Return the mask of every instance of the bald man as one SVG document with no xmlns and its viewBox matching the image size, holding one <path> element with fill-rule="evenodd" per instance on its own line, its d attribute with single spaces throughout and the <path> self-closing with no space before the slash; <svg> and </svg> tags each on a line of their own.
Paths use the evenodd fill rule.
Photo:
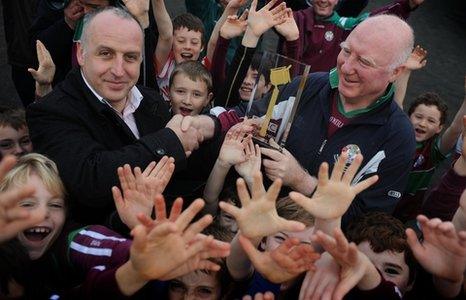
<svg viewBox="0 0 466 300">
<path fill-rule="evenodd" d="M 372 187 L 358 195 L 344 217 L 344 223 L 357 216 L 368 211 L 377 210 L 391 213 L 401 196 L 406 184 L 415 148 L 414 132 L 408 118 L 393 100 L 393 83 L 404 68 L 403 64 L 407 59 L 413 47 L 413 31 L 407 23 L 395 16 L 382 15 L 369 18 L 358 25 L 343 43 L 337 61 L 337 67 L 328 73 L 313 73 L 308 79 L 297 114 L 291 129 L 286 145 L 287 150 L 282 153 L 268 149 L 261 149 L 266 158 L 262 161 L 269 179 L 282 178 L 286 186 L 307 195 L 311 195 L 316 186 L 316 178 L 320 164 L 326 161 L 332 166 L 343 149 L 349 150 L 351 160 L 359 152 L 365 157 L 354 181 L 356 182 L 375 174 L 379 175 L 379 181 Z M 296 79 L 285 88 L 281 95 L 281 100 L 295 95 L 300 80 Z"/>
<path fill-rule="evenodd" d="M 198 116 L 196 120 L 205 125 L 203 132 L 183 123 L 183 131 L 180 124 L 184 119 L 180 115 L 172 117 L 162 98 L 152 90 L 141 86 L 136 86 L 142 59 L 143 39 L 143 30 L 137 21 L 125 10 L 113 7 L 107 8 L 87 14 L 84 21 L 83 36 L 77 48 L 77 59 L 80 67 L 71 71 L 65 80 L 44 98 L 28 107 L 27 117 L 31 138 L 36 151 L 46 155 L 56 162 L 70 197 L 71 214 L 76 220 L 88 224 L 101 224 L 115 210 L 110 187 L 118 185 L 117 168 L 127 163 L 134 167 L 138 166 L 144 168 L 152 161 L 159 161 L 164 155 L 174 157 L 177 171 L 185 168 L 189 154 L 196 149 L 204 138 L 212 137 L 215 124 L 212 118 Z"/>
</svg>

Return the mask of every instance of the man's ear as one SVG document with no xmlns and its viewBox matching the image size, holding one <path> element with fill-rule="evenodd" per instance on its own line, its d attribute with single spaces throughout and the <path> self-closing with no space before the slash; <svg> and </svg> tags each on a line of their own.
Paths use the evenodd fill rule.
<svg viewBox="0 0 466 300">
<path fill-rule="evenodd" d="M 83 47 L 81 42 L 78 42 L 77 45 L 77 53 L 76 53 L 78 64 L 82 67 L 84 64 L 84 59 L 85 51 Z"/>
<path fill-rule="evenodd" d="M 271 82 L 267 83 L 264 87 L 264 94 L 267 94 L 270 90 L 272 86 Z"/>
<path fill-rule="evenodd" d="M 393 70 L 391 71 L 392 73 L 389 81 L 392 83 L 396 81 L 400 76 L 402 74 L 405 72 L 406 68 L 404 64 L 401 65 L 397 67 Z"/>
</svg>

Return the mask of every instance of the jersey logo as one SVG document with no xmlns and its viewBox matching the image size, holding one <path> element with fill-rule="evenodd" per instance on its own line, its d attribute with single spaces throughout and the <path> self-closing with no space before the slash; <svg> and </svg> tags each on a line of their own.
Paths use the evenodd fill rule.
<svg viewBox="0 0 466 300">
<path fill-rule="evenodd" d="M 334 33 L 332 31 L 329 31 L 325 32 L 325 33 L 324 37 L 326 41 L 331 42 L 334 38 Z"/>
<path fill-rule="evenodd" d="M 384 150 L 377 152 L 367 163 L 365 166 L 363 166 L 353 179 L 352 184 L 353 185 L 357 183 L 365 176 L 371 174 L 376 173 L 378 170 L 379 165 L 386 156 Z"/>
</svg>

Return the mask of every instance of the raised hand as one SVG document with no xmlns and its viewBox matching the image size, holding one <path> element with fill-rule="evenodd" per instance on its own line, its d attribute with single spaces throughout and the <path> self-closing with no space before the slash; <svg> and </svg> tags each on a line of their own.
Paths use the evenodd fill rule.
<svg viewBox="0 0 466 300">
<path fill-rule="evenodd" d="M 417 45 L 406 62 L 405 61 L 404 65 L 409 71 L 416 70 L 423 68 L 426 65 L 427 61 L 426 59 L 427 55 L 427 51 L 424 49 L 419 45 Z"/>
<path fill-rule="evenodd" d="M 282 23 L 274 26 L 274 27 L 278 32 L 281 35 L 288 41 L 294 41 L 298 39 L 299 37 L 299 30 L 296 23 L 291 9 L 287 7 L 286 12 L 285 22 Z"/>
<path fill-rule="evenodd" d="M 32 68 L 28 68 L 28 72 L 32 75 L 35 81 L 40 85 L 51 85 L 54 77 L 55 71 L 55 65 L 48 50 L 45 47 L 41 41 L 37 40 L 36 45 L 37 56 L 39 64 L 38 69 L 36 70 Z"/>
<path fill-rule="evenodd" d="M 138 21 L 143 29 L 147 28 L 149 25 L 149 13 L 148 15 L 150 4 L 150 0 L 123 0 L 123 2 L 128 10 Z"/>
<path fill-rule="evenodd" d="M 243 133 L 239 130 L 232 128 L 227 133 L 219 153 L 218 160 L 221 165 L 229 168 L 234 165 L 244 162 L 246 159 L 246 155 L 244 149 L 247 144 L 248 138 L 245 139 Z"/>
<path fill-rule="evenodd" d="M 238 195 L 242 205 L 241 209 L 229 203 L 223 202 L 219 203 L 221 209 L 233 216 L 236 220 L 241 234 L 248 238 L 260 238 L 282 231 L 301 231 L 305 229 L 305 225 L 299 222 L 287 220 L 278 216 L 276 209 L 276 202 L 281 186 L 281 180 L 275 180 L 266 193 L 262 180 L 262 176 L 259 172 L 253 176 L 253 184 L 251 196 L 249 193 L 244 180 L 240 178 L 237 182 Z"/>
<path fill-rule="evenodd" d="M 24 208 L 17 205 L 20 201 L 34 195 L 35 189 L 30 186 L 22 186 L 6 191 L 0 193 L 0 243 L 16 236 L 18 233 L 39 223 L 46 218 L 46 209 L 37 209 L 31 212 Z M 12 169 L 16 162 L 16 159 L 11 155 L 4 157 L 0 164 L 0 181 L 2 180 L 8 171 Z"/>
<path fill-rule="evenodd" d="M 278 247 L 272 251 L 259 252 L 254 245 L 246 238 L 240 235 L 239 240 L 244 250 L 257 270 L 270 281 L 274 283 L 283 283 L 297 277 L 302 273 L 312 268 L 314 262 L 321 256 L 309 245 L 300 243 L 299 239 L 295 238 L 288 238 Z"/>
<path fill-rule="evenodd" d="M 247 22 L 248 10 L 245 10 L 239 18 L 238 17 L 237 15 L 229 15 L 223 24 L 220 29 L 220 36 L 224 38 L 225 39 L 232 39 L 241 35 L 244 33 L 247 27 Z"/>
<path fill-rule="evenodd" d="M 260 147 L 256 144 L 255 146 L 254 144 L 251 138 L 250 138 L 244 147 L 245 157 L 245 161 L 235 164 L 235 169 L 241 177 L 243 177 L 248 184 L 249 187 L 253 181 L 253 174 L 260 172 L 261 162 L 261 154 Z"/>
<path fill-rule="evenodd" d="M 158 194 L 162 194 L 169 182 L 174 171 L 175 167 L 174 158 L 165 156 L 157 162 L 151 162 L 142 173 L 142 176 L 146 189 L 150 194 L 150 199 L 154 199 L 153 197 Z"/>
<path fill-rule="evenodd" d="M 64 8 L 64 19 L 66 24 L 74 31 L 77 21 L 80 19 L 84 16 L 84 9 L 81 4 L 79 0 L 71 0 L 68 5 Z"/>
<path fill-rule="evenodd" d="M 276 25 L 282 24 L 285 20 L 287 12 L 286 8 L 286 4 L 284 1 L 274 8 L 273 7 L 278 0 L 273 0 L 268 3 L 263 7 L 260 10 L 256 11 L 257 5 L 257 0 L 253 0 L 250 8 L 247 22 L 248 24 L 248 28 L 256 37 L 260 37 L 264 33 L 271 28 Z"/>
<path fill-rule="evenodd" d="M 409 0 L 409 5 L 411 9 L 414 9 L 421 5 L 424 1 L 425 0 Z"/>
<path fill-rule="evenodd" d="M 324 252 L 321 256 L 321 258 L 314 263 L 314 270 L 307 271 L 300 290 L 299 300 L 312 299 L 331 299 L 332 295 L 339 281 L 340 271 L 340 267 L 328 252 Z"/>
<path fill-rule="evenodd" d="M 417 261 L 430 273 L 438 277 L 454 282 L 463 282 L 463 273 L 466 269 L 466 231 L 456 232 L 454 225 L 450 222 L 442 222 L 439 218 L 429 219 L 421 214 L 417 219 L 423 233 L 424 239 L 421 243 L 412 229 L 406 229 L 407 241 Z"/>
<path fill-rule="evenodd" d="M 345 167 L 348 156 L 347 152 L 342 152 L 334 167 L 330 179 L 328 176 L 328 169 L 329 167 L 327 163 L 322 163 L 319 169 L 317 189 L 311 199 L 299 193 L 295 192 L 290 192 L 290 198 L 301 206 L 314 216 L 321 219 L 333 219 L 341 217 L 346 211 L 357 194 L 374 184 L 378 179 L 377 175 L 371 177 L 354 185 L 350 185 L 362 161 L 362 155 L 358 154 L 345 172 Z"/>
<path fill-rule="evenodd" d="M 242 6 L 246 4 L 248 0 L 230 0 L 227 5 L 226 8 L 226 9 L 230 9 L 239 10 Z"/>
<path fill-rule="evenodd" d="M 134 168 L 134 175 L 130 166 L 127 164 L 122 167 L 118 167 L 117 171 L 122 191 L 116 186 L 112 187 L 112 193 L 117 211 L 123 223 L 127 225 L 131 229 L 140 223 L 136 217 L 141 214 L 145 216 L 150 217 L 152 213 L 154 205 L 154 200 L 153 196 L 155 196 L 146 186 L 143 176 L 139 167 Z"/>
<path fill-rule="evenodd" d="M 343 298 L 351 289 L 357 285 L 361 290 L 367 290 L 375 288 L 381 281 L 381 276 L 365 254 L 359 251 L 357 247 L 354 243 L 349 243 L 340 228 L 334 230 L 334 238 L 331 237 L 319 231 L 311 238 L 316 242 L 322 245 L 322 246 L 335 260 L 341 266 L 340 276 L 340 280 L 334 291 L 332 299 L 338 300 Z"/>
<path fill-rule="evenodd" d="M 156 226 L 147 226 L 143 224 L 137 225 L 131 232 L 134 238 L 130 253 L 130 260 L 135 270 L 139 273 L 142 278 L 167 280 L 172 278 L 172 276 L 181 274 L 173 271 L 182 269 L 189 272 L 201 268 L 217 271 L 219 266 L 207 260 L 211 251 L 212 237 L 208 237 L 200 238 L 198 234 L 212 222 L 212 216 L 206 215 L 194 223 L 190 224 L 193 219 L 202 208 L 204 204 L 202 199 L 196 200 L 173 221 L 167 219 L 164 212 L 156 212 L 161 218 Z M 160 208 L 165 206 L 163 198 L 157 197 L 156 207 Z M 223 255 L 228 255 L 228 251 L 224 251 Z"/>
</svg>

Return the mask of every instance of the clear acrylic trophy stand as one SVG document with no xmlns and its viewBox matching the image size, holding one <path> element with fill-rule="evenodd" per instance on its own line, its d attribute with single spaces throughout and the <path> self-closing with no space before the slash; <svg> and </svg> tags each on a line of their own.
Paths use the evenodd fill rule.
<svg viewBox="0 0 466 300">
<path fill-rule="evenodd" d="M 310 71 L 310 66 L 284 56 L 266 51 L 262 57 L 259 69 L 259 74 L 270 74 L 270 83 L 272 92 L 266 114 L 262 116 L 257 116 L 251 115 L 251 109 L 255 96 L 258 79 L 248 104 L 246 115 L 251 118 L 262 118 L 261 128 L 254 133 L 253 139 L 255 143 L 263 147 L 271 148 L 280 151 L 285 145 L 291 125 L 296 114 L 301 96 Z M 280 94 L 282 89 L 293 80 L 299 80 L 298 89 L 291 94 L 288 99 L 281 99 Z M 280 147 L 270 144 L 270 139 L 273 139 Z M 278 98 L 282 101 L 277 103 Z"/>
</svg>

